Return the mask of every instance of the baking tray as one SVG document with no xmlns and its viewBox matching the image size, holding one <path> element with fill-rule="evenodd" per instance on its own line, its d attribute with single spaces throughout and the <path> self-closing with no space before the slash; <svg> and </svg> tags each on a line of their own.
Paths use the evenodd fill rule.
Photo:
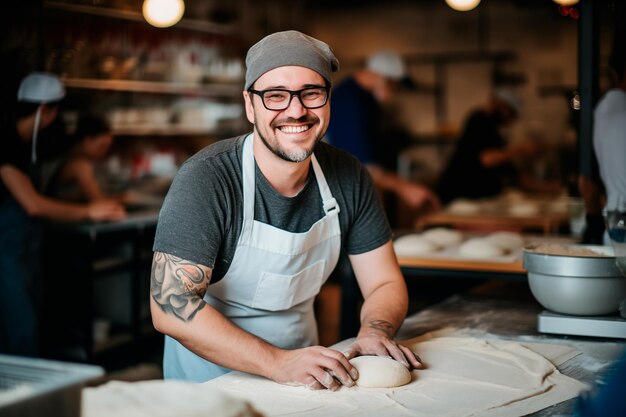
<svg viewBox="0 0 626 417">
<path fill-rule="evenodd" d="M 81 390 L 84 383 L 103 375 L 104 371 L 101 367 L 92 365 L 71 363 L 43 359 L 0 354 L 0 416 L 7 417 L 49 416 L 62 417 L 80 417 L 81 401 Z"/>
</svg>

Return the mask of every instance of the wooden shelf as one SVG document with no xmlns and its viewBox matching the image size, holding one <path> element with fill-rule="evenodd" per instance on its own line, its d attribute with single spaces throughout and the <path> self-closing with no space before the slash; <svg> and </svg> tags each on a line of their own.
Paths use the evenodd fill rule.
<svg viewBox="0 0 626 417">
<path fill-rule="evenodd" d="M 184 95 L 210 97 L 234 97 L 240 95 L 243 89 L 242 84 L 234 82 L 206 84 L 200 85 L 196 84 L 174 83 L 155 81 L 146 81 L 114 79 L 63 78 L 64 85 L 69 88 L 77 88 L 97 90 L 103 90 L 146 93 Z"/>
<path fill-rule="evenodd" d="M 54 1 L 44 1 L 44 8 L 59 10 L 66 12 L 80 13 L 111 18 L 141 22 L 148 24 L 141 13 L 130 10 L 118 9 L 85 5 L 72 4 Z M 184 18 L 171 28 L 182 28 L 200 32 L 218 34 L 231 34 L 235 31 L 232 25 L 214 23 L 201 20 Z"/>
<path fill-rule="evenodd" d="M 229 130 L 225 128 L 213 128 L 215 129 L 201 127 L 181 126 L 169 125 L 161 126 L 148 125 L 144 126 L 117 127 L 113 129 L 113 134 L 116 136 L 214 136 L 224 134 L 228 134 Z"/>
</svg>

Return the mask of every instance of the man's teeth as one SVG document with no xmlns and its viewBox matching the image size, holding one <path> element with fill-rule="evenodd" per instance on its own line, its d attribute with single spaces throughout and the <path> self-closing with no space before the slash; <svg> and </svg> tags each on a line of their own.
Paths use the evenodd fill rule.
<svg viewBox="0 0 626 417">
<path fill-rule="evenodd" d="M 282 126 L 281 125 L 280 130 L 285 133 L 300 133 L 305 131 L 309 129 L 309 125 L 303 125 L 301 126 Z"/>
</svg>

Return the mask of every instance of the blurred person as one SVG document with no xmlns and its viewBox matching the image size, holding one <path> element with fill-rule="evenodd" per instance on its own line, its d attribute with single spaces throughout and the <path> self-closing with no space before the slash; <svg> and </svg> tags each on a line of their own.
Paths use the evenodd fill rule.
<svg viewBox="0 0 626 417">
<path fill-rule="evenodd" d="M 386 156 L 389 152 L 387 148 L 394 138 L 388 138 L 384 128 L 383 111 L 382 106 L 390 101 L 402 82 L 408 79 L 405 63 L 397 53 L 390 51 L 379 51 L 369 56 L 366 66 L 341 82 L 332 91 L 331 121 L 327 133 L 328 142 L 353 154 L 367 167 L 378 189 L 383 192 L 391 193 L 412 209 L 436 208 L 440 205 L 437 196 L 428 188 L 401 177 L 385 163 Z"/>
<path fill-rule="evenodd" d="M 615 34 L 615 42 L 609 63 L 614 82 L 614 86 L 605 93 L 598 102 L 594 111 L 593 128 L 593 144 L 598 164 L 600 174 L 606 195 L 605 211 L 613 211 L 626 212 L 626 29 Z"/>
<path fill-rule="evenodd" d="M 574 417 L 594 417 L 617 416 L 623 416 L 626 409 L 626 397 L 624 394 L 624 388 L 626 385 L 626 352 L 617 359 L 615 367 L 604 375 L 601 383 L 596 384 L 589 390 L 583 391 L 576 399 L 574 413 Z"/>
<path fill-rule="evenodd" d="M 32 73 L 21 81 L 17 94 L 16 114 L 14 120 L 2 127 L 0 139 L 0 352 L 30 356 L 38 354 L 38 310 L 41 301 L 40 252 L 43 219 L 64 221 L 101 220 L 119 220 L 126 214 L 120 205 L 109 202 L 97 202 L 89 204 L 73 204 L 50 198 L 42 194 L 41 165 L 48 155 L 39 151 L 45 147 L 47 129 L 53 125 L 59 114 L 59 104 L 65 95 L 65 89 L 58 77 L 48 73 Z"/>
<path fill-rule="evenodd" d="M 578 191 L 584 203 L 585 213 L 585 224 L 581 238 L 581 243 L 590 244 L 603 244 L 603 235 L 606 228 L 602 211 L 606 198 L 604 188 L 600 180 L 584 175 L 580 174 L 577 179 L 577 183 Z"/>
<path fill-rule="evenodd" d="M 455 149 L 446 167 L 441 174 L 436 190 L 443 203 L 446 204 L 458 197 L 473 198 L 493 197 L 502 192 L 507 185 L 521 185 L 521 188 L 527 188 L 526 178 L 520 176 L 515 167 L 515 160 L 537 156 L 541 148 L 535 143 L 528 141 L 515 144 L 508 144 L 501 131 L 516 121 L 521 110 L 522 104 L 518 96 L 510 90 L 500 89 L 493 92 L 485 106 L 472 112 L 466 120 L 461 134 L 455 145 Z"/>
<path fill-rule="evenodd" d="M 604 207 L 604 213 L 614 211 L 626 213 L 626 28 L 623 24 L 624 20 L 618 18 L 616 22 L 621 23 L 615 30 L 613 47 L 609 60 L 609 64 L 613 85 L 602 97 L 597 104 L 594 113 L 593 142 L 601 178 L 604 185 L 606 200 Z M 626 381 L 626 352 L 618 360 L 614 369 L 605 375 L 601 385 L 597 384 L 591 391 L 583 392 L 576 400 L 575 416 L 580 417 L 620 416 L 626 414 L 626 397 L 623 392 Z M 598 198 L 597 185 L 582 175 L 580 181 L 581 191 L 588 194 L 588 207 L 596 207 L 603 201 Z M 619 311 L 624 318 L 626 307 L 623 301 Z M 606 232 L 604 238 L 604 245 L 612 244 Z M 624 16 L 626 10 L 623 6 L 619 15 Z M 624 236 L 612 236 L 617 239 Z"/>
<path fill-rule="evenodd" d="M 160 213 L 154 247 L 150 304 L 154 327 L 165 335 L 164 378 L 205 381 L 234 370 L 260 375 L 280 383 L 332 390 L 353 385 L 359 374 L 348 360 L 357 355 L 390 356 L 410 369 L 423 367 L 413 352 L 392 340 L 408 311 L 408 292 L 393 250 L 391 230 L 369 173 L 355 157 L 322 141 L 331 116 L 329 99 L 333 73 L 339 69 L 339 63 L 328 44 L 294 30 L 267 35 L 248 50 L 243 98 L 247 117 L 254 132 L 211 144 L 186 161 L 176 174 Z M 360 331 L 345 353 L 319 345 L 316 320 L 313 307 L 315 297 L 335 267 L 342 249 L 347 252 L 363 296 Z"/>
<path fill-rule="evenodd" d="M 616 29 L 613 49 L 609 59 L 609 70 L 611 87 L 605 92 L 596 105 L 593 118 L 593 134 L 592 138 L 594 151 L 599 171 L 600 180 L 581 174 L 578 178 L 578 187 L 585 203 L 586 217 L 586 226 L 583 237 L 583 242 L 593 244 L 610 244 L 608 237 L 603 235 L 606 229 L 603 215 L 603 211 L 613 211 L 626 212 L 626 151 L 626 50 L 626 29 Z"/>
<path fill-rule="evenodd" d="M 84 201 L 111 200 L 122 201 L 124 196 L 110 196 L 105 193 L 96 177 L 95 164 L 105 159 L 111 147 L 113 140 L 110 125 L 103 117 L 93 114 L 84 114 L 78 119 L 72 147 L 57 169 L 46 190 L 48 194 L 61 199 L 71 201 Z"/>
</svg>

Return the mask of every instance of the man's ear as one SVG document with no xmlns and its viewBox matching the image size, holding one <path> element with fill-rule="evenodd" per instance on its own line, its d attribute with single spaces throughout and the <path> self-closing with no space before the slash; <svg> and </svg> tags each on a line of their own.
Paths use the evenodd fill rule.
<svg viewBox="0 0 626 417">
<path fill-rule="evenodd" d="M 255 122 L 254 115 L 254 111 L 253 96 L 247 91 L 243 91 L 243 95 L 245 106 L 246 114 L 248 121 L 252 124 L 256 123 Z"/>
</svg>

